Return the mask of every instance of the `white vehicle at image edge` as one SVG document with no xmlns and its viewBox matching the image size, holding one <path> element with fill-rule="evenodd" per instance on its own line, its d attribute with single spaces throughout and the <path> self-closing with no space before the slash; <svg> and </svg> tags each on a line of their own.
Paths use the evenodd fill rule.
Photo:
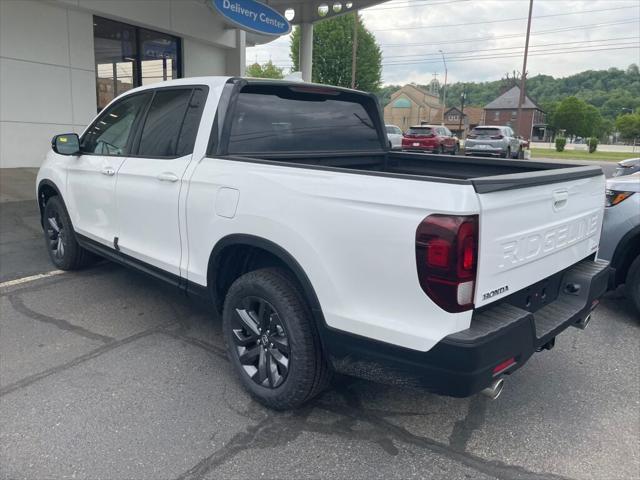
<svg viewBox="0 0 640 480">
<path fill-rule="evenodd" d="M 385 125 L 388 141 L 389 139 L 389 145 L 391 149 L 402 149 L 402 142 L 403 134 L 402 130 L 398 127 L 394 125 Z"/>
<path fill-rule="evenodd" d="M 211 299 L 222 314 L 223 335 L 231 362 L 245 388 L 262 403 L 276 409 L 295 408 L 324 390 L 334 371 L 382 382 L 418 385 L 436 393 L 460 397 L 483 391 L 494 398 L 500 391 L 504 377 L 522 366 L 535 351 L 553 347 L 556 336 L 571 325 L 584 327 L 607 286 L 610 270 L 606 261 L 595 260 L 604 209 L 604 177 L 599 167 L 391 152 L 376 97 L 347 89 L 295 82 L 209 77 L 177 80 L 130 90 L 110 103 L 81 135 L 58 134 L 37 177 L 37 195 L 47 248 L 53 263 L 62 270 L 80 269 L 97 254 L 170 282 L 187 293 Z"/>
</svg>

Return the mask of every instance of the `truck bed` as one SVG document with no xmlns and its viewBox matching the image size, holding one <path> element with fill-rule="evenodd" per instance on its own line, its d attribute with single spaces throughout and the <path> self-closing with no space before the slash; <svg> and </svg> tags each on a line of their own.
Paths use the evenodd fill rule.
<svg viewBox="0 0 640 480">
<path fill-rule="evenodd" d="M 598 166 L 576 166 L 572 164 L 518 160 L 497 159 L 481 157 L 466 157 L 447 155 L 396 152 L 361 152 L 357 153 L 318 153 L 263 155 L 259 157 L 243 158 L 245 160 L 319 169 L 340 170 L 347 172 L 386 175 L 410 179 L 473 185 L 478 194 L 526 187 L 602 175 L 602 169 Z"/>
</svg>

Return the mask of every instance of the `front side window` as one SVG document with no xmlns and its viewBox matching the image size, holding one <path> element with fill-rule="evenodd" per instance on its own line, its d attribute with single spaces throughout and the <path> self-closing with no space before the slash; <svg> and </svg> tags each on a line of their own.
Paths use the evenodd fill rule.
<svg viewBox="0 0 640 480">
<path fill-rule="evenodd" d="M 175 37 L 100 17 L 94 16 L 94 47 L 96 70 L 97 108 L 100 112 L 113 98 L 126 91 L 139 86 L 181 77 L 180 39 Z"/>
<path fill-rule="evenodd" d="M 231 129 L 228 148 L 229 153 L 262 153 L 345 150 L 350 151 L 380 149 L 381 144 L 375 122 L 371 117 L 376 106 L 366 96 L 328 89 L 315 89 L 302 86 L 290 87 L 250 85 L 243 88 L 236 103 Z"/>
<path fill-rule="evenodd" d="M 150 93 L 130 95 L 118 101 L 102 114 L 86 132 L 81 141 L 81 151 L 85 154 L 107 155 L 122 156 L 128 154 L 130 145 L 130 138 L 133 126 L 151 97 Z"/>
</svg>

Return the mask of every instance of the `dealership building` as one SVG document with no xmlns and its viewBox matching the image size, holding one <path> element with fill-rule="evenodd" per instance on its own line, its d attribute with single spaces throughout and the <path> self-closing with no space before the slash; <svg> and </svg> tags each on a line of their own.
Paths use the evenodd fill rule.
<svg viewBox="0 0 640 480">
<path fill-rule="evenodd" d="M 99 110 L 117 95 L 134 87 L 177 78 L 210 75 L 245 75 L 245 47 L 267 43 L 287 33 L 293 24 L 301 27 L 301 67 L 303 80 L 310 81 L 314 22 L 383 2 L 359 0 L 344 2 L 335 1 L 275 0 L 259 2 L 252 0 L 0 0 L 0 167 L 36 167 L 41 164 L 52 136 L 58 133 L 81 132 Z"/>
</svg>

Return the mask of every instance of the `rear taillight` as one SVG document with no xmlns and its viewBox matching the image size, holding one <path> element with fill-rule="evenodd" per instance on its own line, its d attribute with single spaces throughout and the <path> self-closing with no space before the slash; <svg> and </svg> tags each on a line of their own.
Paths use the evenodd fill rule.
<svg viewBox="0 0 640 480">
<path fill-rule="evenodd" d="M 504 138 L 503 135 L 495 135 L 490 137 L 492 139 L 502 139 Z"/>
<path fill-rule="evenodd" d="M 472 309 L 476 275 L 478 238 L 478 215 L 454 216 L 435 214 L 425 218 L 418 227 L 416 233 L 416 258 L 418 275 L 421 287 L 430 298 L 443 309 L 449 312 L 459 312 Z"/>
</svg>

